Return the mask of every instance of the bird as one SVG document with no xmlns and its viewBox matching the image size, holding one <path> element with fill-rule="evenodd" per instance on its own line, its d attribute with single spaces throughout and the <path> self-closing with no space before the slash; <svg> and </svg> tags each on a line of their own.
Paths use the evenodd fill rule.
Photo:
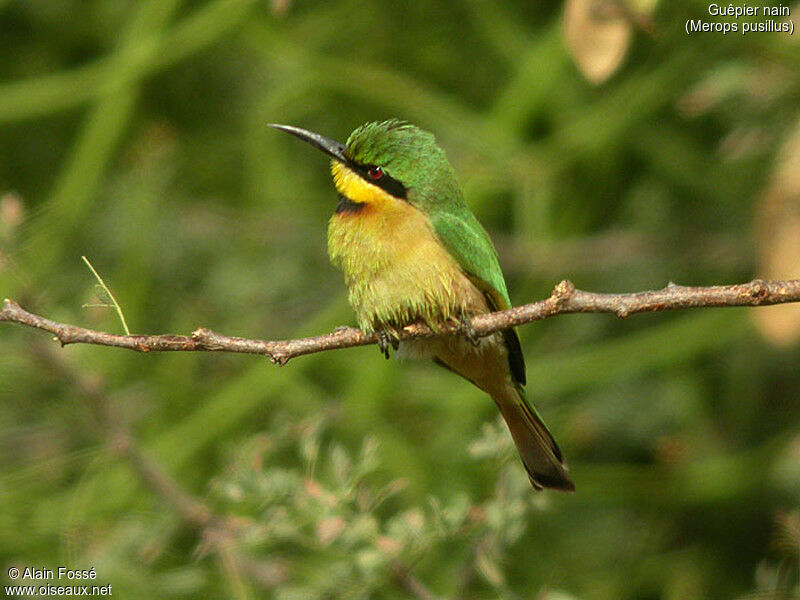
<svg viewBox="0 0 800 600">
<path fill-rule="evenodd" d="M 328 155 L 338 203 L 328 225 L 327 245 L 330 262 L 343 272 L 349 303 L 363 332 L 377 335 L 381 351 L 388 357 L 391 345 L 401 357 L 426 357 L 472 383 L 493 398 L 509 430 L 534 490 L 546 488 L 570 492 L 575 489 L 563 454 L 533 405 L 527 400 L 523 388 L 526 383 L 525 363 L 519 339 L 513 328 L 478 338 L 470 326 L 471 317 L 512 307 L 496 249 L 484 228 L 467 206 L 453 167 L 432 133 L 401 119 L 365 123 L 354 130 L 344 144 L 318 133 L 290 125 L 273 123 L 269 126 L 299 138 Z M 406 324 L 423 322 L 435 331 L 444 323 L 458 323 L 461 334 L 413 340 L 398 340 L 398 333 Z"/>
</svg>

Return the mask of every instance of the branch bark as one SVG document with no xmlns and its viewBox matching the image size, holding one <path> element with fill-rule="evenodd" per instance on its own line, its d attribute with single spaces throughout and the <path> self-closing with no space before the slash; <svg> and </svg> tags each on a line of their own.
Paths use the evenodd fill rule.
<svg viewBox="0 0 800 600">
<path fill-rule="evenodd" d="M 684 308 L 758 306 L 800 302 L 800 279 L 781 281 L 755 280 L 744 284 L 702 287 L 689 287 L 670 284 L 662 289 L 633 293 L 613 294 L 595 293 L 579 290 L 568 280 L 560 282 L 547 299 L 506 310 L 475 316 L 470 321 L 473 333 L 480 338 L 504 329 L 564 314 L 581 313 L 611 313 L 622 319 L 640 312 L 659 312 Z M 219 351 L 265 355 L 274 363 L 283 365 L 295 357 L 318 352 L 378 343 L 378 336 L 345 326 L 325 335 L 290 340 L 272 341 L 225 336 L 203 328 L 197 330 L 190 335 L 121 335 L 102 332 L 53 321 L 25 310 L 12 300 L 6 299 L 0 314 L 0 322 L 16 323 L 50 332 L 63 345 L 78 343 L 119 347 L 141 352 L 162 351 Z M 462 333 L 461 324 L 454 322 L 440 325 L 435 331 L 423 323 L 410 324 L 399 331 L 399 340 L 418 339 L 441 335 L 457 335 Z"/>
</svg>

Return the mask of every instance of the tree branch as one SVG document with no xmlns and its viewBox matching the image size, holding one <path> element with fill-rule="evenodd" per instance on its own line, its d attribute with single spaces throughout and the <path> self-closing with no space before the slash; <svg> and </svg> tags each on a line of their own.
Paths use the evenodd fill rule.
<svg viewBox="0 0 800 600">
<path fill-rule="evenodd" d="M 755 306 L 800 302 L 800 279 L 781 281 L 755 280 L 745 284 L 703 287 L 689 287 L 670 284 L 664 289 L 622 294 L 607 294 L 582 291 L 566 280 L 559 283 L 547 299 L 502 311 L 475 316 L 469 321 L 474 332 L 479 338 L 504 329 L 563 314 L 582 313 L 610 313 L 622 318 L 641 312 L 658 312 L 683 308 Z M 0 313 L 0 322 L 16 323 L 50 332 L 63 345 L 79 343 L 119 347 L 141 352 L 160 351 L 220 351 L 266 355 L 273 363 L 284 365 L 294 357 L 329 350 L 373 344 L 378 341 L 376 334 L 366 334 L 358 329 L 342 327 L 329 334 L 292 340 L 270 341 L 225 336 L 206 329 L 197 329 L 191 336 L 175 335 L 117 335 L 56 322 L 27 311 L 7 298 Z M 440 325 L 436 331 L 421 323 L 410 324 L 399 331 L 399 340 L 418 339 L 441 335 L 459 335 L 462 331 L 461 324 L 454 322 Z"/>
</svg>

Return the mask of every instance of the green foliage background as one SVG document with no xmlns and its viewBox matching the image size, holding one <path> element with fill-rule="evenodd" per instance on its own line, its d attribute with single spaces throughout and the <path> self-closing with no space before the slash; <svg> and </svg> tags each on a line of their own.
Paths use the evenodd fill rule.
<svg viewBox="0 0 800 600">
<path fill-rule="evenodd" d="M 362 122 L 397 115 L 436 133 L 460 175 L 469 202 L 497 243 L 515 304 L 542 298 L 563 277 L 593 291 L 633 291 L 677 283 L 697 285 L 743 282 L 757 275 L 754 211 L 781 147 L 800 116 L 800 50 L 796 35 L 685 35 L 684 20 L 706 15 L 707 3 L 679 0 L 656 4 L 653 35 L 636 32 L 627 60 L 609 81 L 596 87 L 586 83 L 566 52 L 560 2 L 387 2 L 2 0 L 0 12 L 0 194 L 8 194 L 0 223 L 0 293 L 49 318 L 112 331 L 120 330 L 114 311 L 81 307 L 96 301 L 93 279 L 79 258 L 85 254 L 112 288 L 134 333 L 188 333 L 200 325 L 231 335 L 277 339 L 322 333 L 353 321 L 340 278 L 325 257 L 325 227 L 336 200 L 323 156 L 266 126 L 268 122 L 296 124 L 341 139 Z M 528 364 L 529 392 L 568 456 L 577 494 L 530 493 L 490 400 L 464 382 L 430 365 L 383 360 L 374 347 L 312 355 L 278 368 L 257 357 L 214 354 L 141 354 L 87 345 L 53 351 L 43 334 L 6 324 L 0 332 L 0 566 L 90 567 L 123 598 L 404 598 L 416 593 L 401 574 L 407 571 L 437 596 L 453 598 L 650 599 L 796 597 L 800 476 L 800 349 L 774 349 L 755 331 L 749 310 L 726 309 L 639 316 L 623 321 L 600 315 L 564 316 L 520 329 Z M 144 454 L 219 514 L 251 519 L 233 542 L 233 558 L 196 533 L 109 448 L 78 378 L 103 387 L 103 401 L 133 432 Z"/>
</svg>

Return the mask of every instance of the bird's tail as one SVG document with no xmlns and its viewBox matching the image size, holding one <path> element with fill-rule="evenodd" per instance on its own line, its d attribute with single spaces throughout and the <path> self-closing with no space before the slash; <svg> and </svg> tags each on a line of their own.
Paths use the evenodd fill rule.
<svg viewBox="0 0 800 600">
<path fill-rule="evenodd" d="M 528 403 L 522 390 L 517 385 L 508 385 L 502 392 L 492 396 L 506 422 L 532 484 L 535 489 L 550 488 L 562 491 L 574 491 L 575 487 L 569 475 L 565 461 L 557 444 L 533 406 Z"/>
</svg>

